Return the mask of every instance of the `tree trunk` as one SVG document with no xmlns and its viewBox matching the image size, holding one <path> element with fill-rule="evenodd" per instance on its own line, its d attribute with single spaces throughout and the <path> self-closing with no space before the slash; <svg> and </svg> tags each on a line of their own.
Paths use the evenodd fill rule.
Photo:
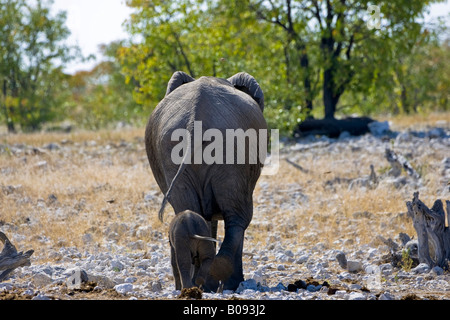
<svg viewBox="0 0 450 320">
<path fill-rule="evenodd" d="M 2 94 L 3 92 L 3 111 L 7 128 L 9 133 L 14 133 L 16 132 L 15 129 L 14 123 L 13 123 L 9 114 L 8 107 L 6 104 L 7 88 L 7 80 L 4 80 L 3 83 Z"/>
<path fill-rule="evenodd" d="M 307 112 L 307 118 L 311 118 L 312 116 L 313 104 L 311 94 L 312 96 L 311 84 L 309 68 L 309 59 L 305 48 L 303 48 L 300 60 L 300 64 L 305 73 L 304 77 L 305 99 L 305 105 Z"/>
<path fill-rule="evenodd" d="M 413 224 L 418 236 L 418 248 L 419 262 L 428 264 L 432 269 L 435 265 L 447 269 L 450 258 L 450 231 L 448 227 L 448 216 L 450 208 L 450 201 L 446 200 L 447 214 L 446 214 L 441 200 L 436 200 L 431 210 L 419 199 L 419 193 L 415 191 L 412 202 L 406 202 L 408 216 L 413 219 Z"/>
<path fill-rule="evenodd" d="M 335 92 L 337 88 L 334 79 L 334 70 L 331 66 L 324 71 L 323 88 L 323 99 L 325 111 L 325 119 L 334 119 L 337 105 L 341 94 L 336 94 Z"/>
<path fill-rule="evenodd" d="M 4 247 L 0 255 L 0 282 L 4 280 L 10 272 L 11 272 L 16 268 L 24 266 L 30 266 L 30 257 L 34 251 L 30 250 L 24 253 L 22 252 L 17 252 L 15 247 L 9 240 L 4 233 L 0 232 L 0 241 L 4 243 Z"/>
</svg>

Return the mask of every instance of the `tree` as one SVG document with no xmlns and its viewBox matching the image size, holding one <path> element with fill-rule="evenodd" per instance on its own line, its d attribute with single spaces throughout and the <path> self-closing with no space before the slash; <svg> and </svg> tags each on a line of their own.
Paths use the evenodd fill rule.
<svg viewBox="0 0 450 320">
<path fill-rule="evenodd" d="M 237 72 L 246 71 L 254 75 L 264 89 L 266 105 L 265 114 L 270 126 L 284 129 L 285 134 L 306 118 L 324 117 L 327 121 L 318 125 L 336 124 L 336 111 L 382 111 L 395 108 L 391 101 L 402 101 L 396 92 L 404 86 L 404 103 L 395 104 L 406 111 L 406 102 L 415 96 L 409 88 L 412 84 L 419 69 L 406 67 L 417 62 L 412 62 L 411 53 L 422 52 L 418 48 L 427 44 L 430 37 L 423 37 L 424 29 L 421 18 L 428 5 L 433 2 L 420 0 L 387 2 L 378 1 L 330 0 L 247 0 L 243 1 L 203 0 L 157 1 L 133 0 L 128 4 L 136 9 L 127 26 L 134 40 L 124 48 L 120 57 L 127 80 L 136 84 L 135 99 L 150 111 L 164 95 L 166 83 L 174 71 L 182 70 L 194 76 L 211 75 L 225 78 Z M 433 87 L 436 81 L 425 75 L 428 84 Z M 362 119 L 361 123 L 367 131 L 367 119 Z M 375 14 L 369 10 L 369 5 L 375 5 Z M 379 22 L 379 26 L 372 28 L 373 22 Z M 446 99 L 441 95 L 441 102 Z"/>
<path fill-rule="evenodd" d="M 238 72 L 245 71 L 256 77 L 263 88 L 267 97 L 265 101 L 269 124 L 273 127 L 293 128 L 299 120 L 296 114 L 300 108 L 303 92 L 296 87 L 297 72 L 285 66 L 289 57 L 285 54 L 285 36 L 275 27 L 257 20 L 244 2 L 206 1 L 152 1 L 134 0 L 127 4 L 136 9 L 127 24 L 127 28 L 131 35 L 131 41 L 120 51 L 119 58 L 128 82 L 135 85 L 134 98 L 148 114 L 164 96 L 168 80 L 175 71 L 182 70 L 195 77 L 208 76 L 227 78 Z"/>
<path fill-rule="evenodd" d="M 54 16 L 50 14 L 51 2 L 45 3 L 41 0 L 32 1 L 20 0 L 0 0 L 0 73 L 2 114 L 9 132 L 14 132 L 18 123 L 23 130 L 36 130 L 45 122 L 55 119 L 60 114 L 64 114 L 57 109 L 62 105 L 67 96 L 67 77 L 62 70 L 64 64 L 73 58 L 75 48 L 67 46 L 63 43 L 70 33 L 65 25 L 66 15 L 63 11 Z"/>
<path fill-rule="evenodd" d="M 123 48 L 121 40 L 100 47 L 107 60 L 99 62 L 91 71 L 79 71 L 70 78 L 69 84 L 72 94 L 71 101 L 73 101 L 73 105 L 68 114 L 71 120 L 73 120 L 79 125 L 89 129 L 97 129 L 108 126 L 110 124 L 116 122 L 138 123 L 140 125 L 143 118 L 142 109 L 134 100 L 132 95 L 134 88 L 134 84 L 130 82 L 126 83 L 125 77 L 121 72 L 121 66 L 119 62 L 118 55 Z"/>
<path fill-rule="evenodd" d="M 302 1 L 284 0 L 280 1 L 250 0 L 249 7 L 254 10 L 260 19 L 279 26 L 289 35 L 301 57 L 297 67 L 305 69 L 304 88 L 310 88 L 311 69 L 309 63 L 311 52 L 319 52 L 322 77 L 322 94 L 325 118 L 334 118 L 339 101 L 345 91 L 351 87 L 355 79 L 362 80 L 357 74 L 363 74 L 369 77 L 373 75 L 364 71 L 370 61 L 379 52 L 367 50 L 375 48 L 390 47 L 399 55 L 404 55 L 412 48 L 408 43 L 417 38 L 420 31 L 420 26 L 418 19 L 422 17 L 424 10 L 432 1 L 417 0 L 413 1 L 363 1 L 341 0 L 314 0 Z M 379 9 L 380 19 L 380 28 L 368 28 L 367 22 L 371 19 L 371 12 L 367 10 L 370 4 Z M 386 59 L 383 64 L 390 63 Z M 365 82 L 371 82 L 366 77 Z M 368 68 L 377 67 L 373 65 Z"/>
<path fill-rule="evenodd" d="M 433 110 L 448 110 L 449 104 L 449 97 L 448 88 L 450 83 L 449 56 L 449 39 L 441 36 L 448 34 L 448 27 L 441 23 L 417 25 L 419 31 L 414 34 L 410 32 L 408 38 L 399 38 L 395 41 L 386 42 L 383 47 L 380 43 L 372 43 L 373 47 L 368 47 L 367 50 L 377 52 L 377 55 L 373 55 L 366 68 L 355 76 L 357 87 L 353 86 L 344 97 L 340 110 L 350 114 L 356 112 L 368 115 L 426 112 Z"/>
</svg>

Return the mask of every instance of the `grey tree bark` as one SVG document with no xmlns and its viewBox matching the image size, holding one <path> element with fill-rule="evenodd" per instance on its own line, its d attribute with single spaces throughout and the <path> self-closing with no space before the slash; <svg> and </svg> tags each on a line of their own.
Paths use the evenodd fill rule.
<svg viewBox="0 0 450 320">
<path fill-rule="evenodd" d="M 30 257 L 34 252 L 34 250 L 30 250 L 24 253 L 22 252 L 17 252 L 15 247 L 9 240 L 4 233 L 0 232 L 0 241 L 4 243 L 4 247 L 0 255 L 0 281 L 4 281 L 10 272 L 19 267 L 31 265 Z"/>
<path fill-rule="evenodd" d="M 450 201 L 446 199 L 447 215 L 444 209 L 443 203 L 440 199 L 436 200 L 431 210 L 419 199 L 419 192 L 415 192 L 412 201 L 406 202 L 408 214 L 413 220 L 413 224 L 418 236 L 418 250 L 419 262 L 426 263 L 431 267 L 438 266 L 444 268 L 448 268 L 448 262 L 450 259 L 450 232 L 448 226 L 448 215 L 450 208 Z"/>
</svg>

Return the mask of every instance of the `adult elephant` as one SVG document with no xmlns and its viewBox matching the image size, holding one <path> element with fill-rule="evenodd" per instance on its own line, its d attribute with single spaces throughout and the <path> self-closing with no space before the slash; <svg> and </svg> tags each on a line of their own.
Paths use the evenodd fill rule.
<svg viewBox="0 0 450 320">
<path fill-rule="evenodd" d="M 165 197 L 159 216 L 161 222 L 165 202 L 169 201 L 176 214 L 187 210 L 191 210 L 200 214 L 211 224 L 213 237 L 217 236 L 217 220 L 224 220 L 225 232 L 224 239 L 211 267 L 208 281 L 205 290 L 216 290 L 219 279 L 223 283 L 224 289 L 235 290 L 243 279 L 242 257 L 244 234 L 253 216 L 253 204 L 252 197 L 255 186 L 261 172 L 267 148 L 267 124 L 263 116 L 264 102 L 264 95 L 257 81 L 248 73 L 238 73 L 227 80 L 213 77 L 202 77 L 196 80 L 185 73 L 179 71 L 174 73 L 169 83 L 165 97 L 158 105 L 151 115 L 146 128 L 145 139 L 147 156 L 154 176 Z M 238 139 L 226 139 L 230 130 L 235 132 L 246 133 L 256 132 L 257 141 L 250 139 L 250 133 L 246 139 L 245 161 L 238 162 L 243 150 L 239 148 Z M 179 133 L 184 131 L 189 133 L 184 144 L 184 154 L 181 161 L 174 161 L 174 155 L 181 157 L 179 148 L 182 140 Z M 216 161 L 211 163 L 201 158 L 208 149 Z M 255 162 L 252 153 L 259 153 Z M 218 148 L 211 152 L 212 143 Z M 214 139 L 208 133 L 215 132 Z M 230 143 L 234 143 L 233 148 L 229 148 Z M 218 132 L 224 139 L 219 139 Z M 202 141 L 198 143 L 199 136 Z"/>
</svg>

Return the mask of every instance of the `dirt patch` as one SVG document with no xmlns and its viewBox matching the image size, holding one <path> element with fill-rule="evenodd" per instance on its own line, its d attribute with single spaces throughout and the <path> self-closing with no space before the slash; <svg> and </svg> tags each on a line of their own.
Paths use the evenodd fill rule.
<svg viewBox="0 0 450 320">
<path fill-rule="evenodd" d="M 415 294 L 408 294 L 404 296 L 400 299 L 403 300 L 424 300 Z"/>
<path fill-rule="evenodd" d="M 0 292 L 0 300 L 30 300 L 34 297 L 23 293 L 24 290 L 18 291 L 14 290 L 16 291 L 4 291 Z"/>
<path fill-rule="evenodd" d="M 70 289 L 66 287 L 62 289 L 62 293 L 71 296 L 76 294 L 77 293 L 88 293 L 93 292 L 95 288 L 97 285 L 97 283 L 92 281 L 87 281 L 89 282 L 84 282 L 80 284 L 80 288 L 72 289 Z"/>
<path fill-rule="evenodd" d="M 181 293 L 178 297 L 178 299 L 195 299 L 199 300 L 202 299 L 202 295 L 203 291 L 200 289 L 196 287 L 191 287 L 193 288 L 186 288 L 182 289 Z"/>
</svg>

